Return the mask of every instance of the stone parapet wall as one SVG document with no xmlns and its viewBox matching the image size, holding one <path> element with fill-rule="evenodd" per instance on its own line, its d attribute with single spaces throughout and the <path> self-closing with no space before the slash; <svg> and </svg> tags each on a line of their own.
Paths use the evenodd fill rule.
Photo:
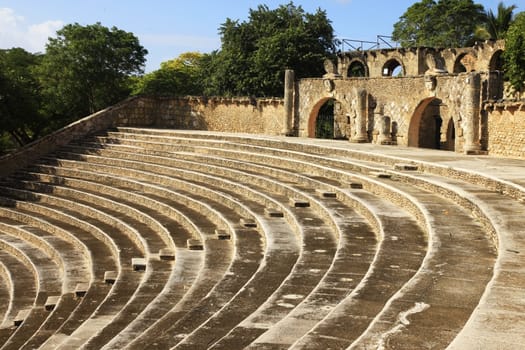
<svg viewBox="0 0 525 350">
<path fill-rule="evenodd" d="M 6 155 L 0 158 L 0 176 L 6 176 L 17 170 L 33 163 L 41 157 L 54 151 L 60 147 L 74 140 L 99 131 L 115 126 L 115 121 L 120 113 L 125 113 L 136 104 L 138 97 L 132 97 L 118 104 L 95 113 L 54 132 L 12 153 Z"/>
<path fill-rule="evenodd" d="M 284 100 L 277 98 L 257 99 L 251 98 L 158 97 L 137 96 L 128 99 L 116 105 L 98 112 L 71 124 L 11 154 L 0 157 L 0 176 L 6 176 L 19 169 L 31 164 L 40 157 L 53 151 L 73 140 L 118 126 L 152 127 L 197 130 L 264 134 L 273 135 L 283 134 L 286 127 L 284 116 Z"/>
<path fill-rule="evenodd" d="M 250 98 L 225 98 L 215 97 L 211 98 L 201 97 L 142 97 L 134 103 L 134 108 L 130 109 L 128 113 L 120 115 L 117 124 L 121 126 L 146 126 L 164 128 L 233 132 L 252 133 L 275 135 L 281 134 L 285 127 L 284 120 L 284 100 L 279 98 L 260 99 Z"/>
<path fill-rule="evenodd" d="M 488 131 L 487 140 L 487 147 L 489 155 L 519 158 L 525 158 L 525 101 L 519 102 L 512 102 L 488 104 L 485 105 L 485 111 L 487 118 Z"/>
</svg>

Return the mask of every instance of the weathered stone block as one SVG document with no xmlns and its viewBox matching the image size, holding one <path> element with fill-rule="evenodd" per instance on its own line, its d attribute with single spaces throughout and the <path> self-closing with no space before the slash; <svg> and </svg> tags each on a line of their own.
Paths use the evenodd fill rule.
<svg viewBox="0 0 525 350">
<path fill-rule="evenodd" d="M 145 271 L 146 269 L 147 262 L 145 258 L 132 258 L 132 267 L 134 271 Z"/>
<path fill-rule="evenodd" d="M 46 301 L 44 305 L 44 307 L 46 311 L 50 311 L 54 310 L 54 309 L 60 300 L 60 296 L 49 296 Z"/>
<path fill-rule="evenodd" d="M 104 282 L 108 284 L 114 284 L 116 281 L 118 277 L 118 271 L 105 271 L 104 276 Z"/>
<path fill-rule="evenodd" d="M 220 229 L 216 229 L 215 232 L 216 235 L 219 240 L 230 240 L 231 238 L 231 236 L 229 232 L 225 230 Z"/>
<path fill-rule="evenodd" d="M 284 217 L 284 215 L 282 211 L 272 208 L 265 208 L 265 215 L 269 217 Z"/>
<path fill-rule="evenodd" d="M 190 250 L 202 250 L 204 249 L 202 241 L 195 239 L 188 239 L 187 242 L 187 248 Z"/>
<path fill-rule="evenodd" d="M 332 191 L 330 191 L 322 189 L 317 189 L 316 192 L 318 195 L 319 196 L 323 198 L 336 198 L 337 196 L 336 192 Z"/>
<path fill-rule="evenodd" d="M 245 227 L 257 227 L 257 223 L 253 219 L 241 218 L 240 220 L 240 224 Z"/>
<path fill-rule="evenodd" d="M 17 327 L 21 325 L 30 314 L 32 310 L 33 309 L 25 309 L 19 311 L 13 321 L 14 326 Z"/>
<path fill-rule="evenodd" d="M 74 292 L 76 297 L 84 297 L 87 292 L 87 291 L 89 288 L 89 283 L 78 283 L 75 288 L 75 290 Z"/>
<path fill-rule="evenodd" d="M 175 260 L 175 253 L 172 249 L 168 248 L 163 248 L 159 250 L 159 258 L 162 260 Z"/>
</svg>

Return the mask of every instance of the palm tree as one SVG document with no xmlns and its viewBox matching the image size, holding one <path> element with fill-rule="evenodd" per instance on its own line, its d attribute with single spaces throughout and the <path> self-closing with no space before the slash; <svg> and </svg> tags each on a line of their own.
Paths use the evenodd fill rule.
<svg viewBox="0 0 525 350">
<path fill-rule="evenodd" d="M 504 2 L 499 2 L 497 10 L 497 15 L 491 10 L 486 11 L 486 22 L 483 26 L 479 27 L 476 31 L 476 37 L 483 39 L 490 39 L 494 40 L 503 39 L 509 27 L 513 20 L 513 11 L 518 7 L 515 5 L 505 6 Z"/>
</svg>

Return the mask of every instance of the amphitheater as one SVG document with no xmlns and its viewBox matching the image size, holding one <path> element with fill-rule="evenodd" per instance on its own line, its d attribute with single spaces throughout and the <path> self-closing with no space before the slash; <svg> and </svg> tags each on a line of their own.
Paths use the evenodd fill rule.
<svg viewBox="0 0 525 350">
<path fill-rule="evenodd" d="M 0 160 L 0 349 L 521 349 L 525 343 L 525 161 L 516 156 L 524 147 L 507 149 L 479 129 L 455 134 L 453 151 L 411 147 L 410 121 L 403 124 L 403 118 L 424 118 L 416 103 L 407 117 L 371 87 L 374 79 L 345 77 L 335 75 L 293 82 L 292 100 L 221 99 L 135 97 L 79 121 L 23 149 Z M 381 139 L 389 125 L 366 123 L 375 113 L 366 101 L 365 116 L 356 114 L 358 129 L 349 118 L 346 138 L 365 137 L 354 142 L 306 137 L 319 104 L 331 98 L 349 104 L 342 108 L 350 114 L 363 90 L 358 84 L 365 84 L 381 111 L 399 124 L 398 145 Z M 506 103 L 480 98 L 474 110 L 498 121 L 498 115 L 523 117 L 523 103 Z M 382 77 L 396 86 L 409 79 L 430 95 L 420 97 L 425 106 L 439 98 L 440 89 L 425 89 L 425 75 L 418 74 L 408 78 Z M 459 129 L 473 125 L 460 106 L 446 116 Z M 472 71 L 439 75 L 433 83 L 472 77 Z M 515 142 L 509 136 L 505 142 L 523 144 L 519 131 L 513 130 Z M 451 145 L 445 130 L 442 145 Z M 491 135 L 500 132 L 489 124 Z M 513 158 L 500 156 L 505 149 Z M 392 100 L 402 100 L 401 91 Z M 387 55 L 402 55 L 394 50 Z"/>
</svg>

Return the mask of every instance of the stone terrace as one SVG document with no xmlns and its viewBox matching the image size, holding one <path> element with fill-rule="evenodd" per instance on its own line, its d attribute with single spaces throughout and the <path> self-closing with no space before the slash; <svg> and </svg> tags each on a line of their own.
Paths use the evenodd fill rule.
<svg viewBox="0 0 525 350">
<path fill-rule="evenodd" d="M 420 149 L 324 140 L 191 131 L 121 127 L 74 140 L 5 178 L 0 183 L 0 294 L 0 349 L 9 349 L 367 349 L 519 349 L 525 341 L 525 161 Z"/>
</svg>

